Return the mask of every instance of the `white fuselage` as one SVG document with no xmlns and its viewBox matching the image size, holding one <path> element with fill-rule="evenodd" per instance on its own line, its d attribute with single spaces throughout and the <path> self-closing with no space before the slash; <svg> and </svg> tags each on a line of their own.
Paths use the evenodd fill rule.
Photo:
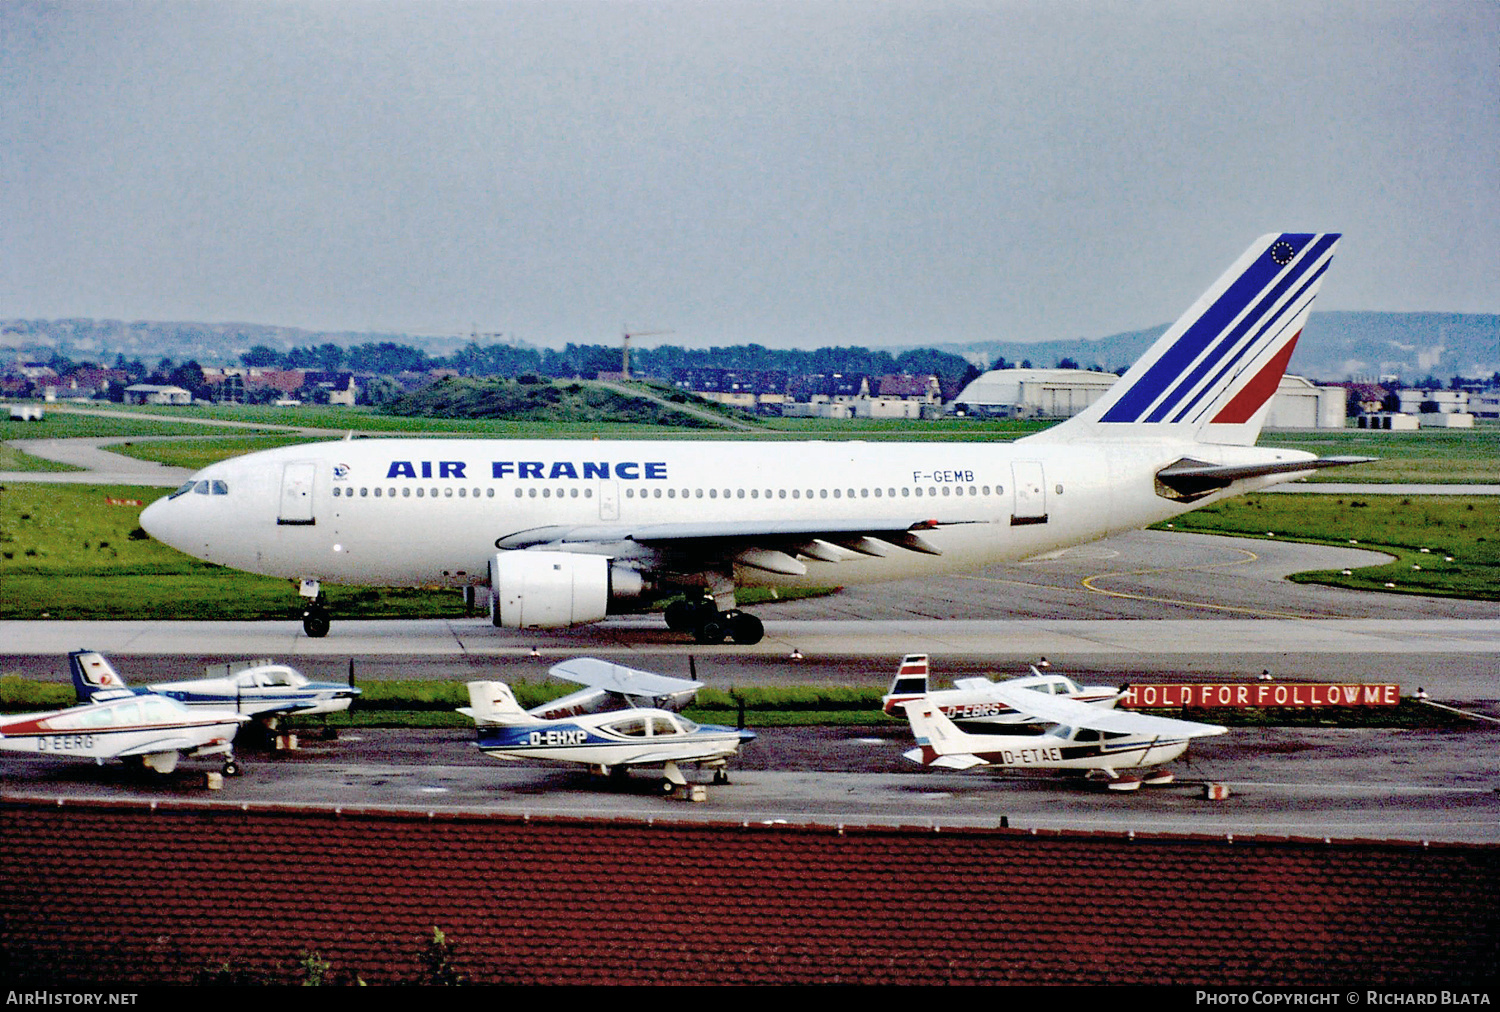
<svg viewBox="0 0 1500 1012">
<path fill-rule="evenodd" d="M 244 717 L 225 711 L 191 713 L 177 702 L 160 696 L 130 696 L 117 700 L 40 713 L 9 715 L 0 720 L 0 750 L 69 758 L 107 759 L 128 756 L 181 752 L 187 754 L 226 753 Z"/>
<path fill-rule="evenodd" d="M 741 585 L 824 586 L 899 579 L 1016 560 L 1147 525 L 1224 497 L 1301 476 L 1297 473 L 1247 479 L 1190 504 L 1157 495 L 1154 472 L 1184 457 L 1225 464 L 1312 459 L 1296 451 L 1157 440 L 1088 445 L 1060 443 L 932 443 L 371 439 L 285 447 L 213 464 L 196 475 L 196 487 L 148 506 L 140 522 L 155 538 L 197 557 L 249 572 L 330 583 L 399 586 L 465 586 L 485 583 L 497 540 L 541 527 L 699 522 L 758 523 L 792 520 L 932 519 L 940 525 L 920 534 L 940 555 L 892 547 L 885 555 L 851 553 L 843 561 L 805 560 L 806 573 L 792 575 L 736 564 L 733 578 Z M 574 549 L 629 560 L 639 547 L 627 541 Z"/>
</svg>

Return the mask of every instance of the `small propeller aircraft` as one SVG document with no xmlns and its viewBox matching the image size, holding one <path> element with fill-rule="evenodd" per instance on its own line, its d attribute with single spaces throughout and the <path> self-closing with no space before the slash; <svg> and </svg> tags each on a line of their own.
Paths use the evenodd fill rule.
<svg viewBox="0 0 1500 1012">
<path fill-rule="evenodd" d="M 118 697 L 123 694 L 161 695 L 195 709 L 232 710 L 272 724 L 282 716 L 326 714 L 346 710 L 362 690 L 337 682 L 313 682 L 289 666 L 265 660 L 253 662 L 222 677 L 209 677 L 131 687 L 99 652 L 78 649 L 69 653 L 69 666 L 80 703 Z"/>
<path fill-rule="evenodd" d="M 1143 784 L 1158 785 L 1172 782 L 1174 775 L 1158 766 L 1181 756 L 1193 738 L 1226 733 L 1225 727 L 1124 711 L 996 682 L 991 691 L 997 700 L 1036 720 L 1053 723 L 1040 734 L 972 734 L 959 729 L 930 697 L 911 700 L 903 704 L 918 747 L 905 753 L 906 758 L 924 765 L 961 770 L 983 765 L 1017 768 L 1075 771 L 1114 790 L 1136 790 Z M 1119 770 L 1146 769 L 1138 775 L 1123 775 Z"/>
<path fill-rule="evenodd" d="M 557 677 L 583 684 L 586 688 L 528 711 L 521 708 L 508 685 L 495 681 L 468 682 L 471 706 L 458 710 L 476 721 L 477 747 L 489 755 L 510 760 L 537 759 L 583 764 L 613 776 L 623 776 L 631 766 L 662 766 L 665 774 L 661 784 L 664 793 L 687 784 L 678 764 L 691 762 L 714 769 L 713 783 L 727 783 L 726 760 L 737 754 L 742 744 L 757 737 L 752 731 L 712 725 L 700 725 L 674 712 L 691 700 L 703 683 L 632 669 L 591 658 L 577 658 L 554 665 L 548 672 Z"/>
<path fill-rule="evenodd" d="M 236 776 L 241 771 L 232 753 L 232 738 L 249 717 L 226 709 L 194 712 L 176 700 L 161 695 L 128 693 L 122 697 L 53 711 L 10 715 L 0 718 L 0 750 L 67 758 L 91 758 L 99 763 L 114 758 L 164 774 L 174 771 L 180 758 L 223 754 L 225 775 Z"/>
<path fill-rule="evenodd" d="M 927 654 L 907 654 L 902 660 L 889 691 L 882 699 L 884 713 L 899 717 L 904 713 L 903 704 L 918 698 L 925 699 L 937 705 L 946 716 L 960 725 L 1013 724 L 1036 723 L 1040 718 L 1019 711 L 999 698 L 993 690 L 1001 685 L 1108 707 L 1113 707 L 1121 694 L 1110 686 L 1080 686 L 1072 680 L 1057 674 L 1043 674 L 1033 664 L 1030 676 L 1005 680 L 1000 683 L 981 677 L 955 679 L 951 690 L 929 691 L 929 660 Z"/>
</svg>

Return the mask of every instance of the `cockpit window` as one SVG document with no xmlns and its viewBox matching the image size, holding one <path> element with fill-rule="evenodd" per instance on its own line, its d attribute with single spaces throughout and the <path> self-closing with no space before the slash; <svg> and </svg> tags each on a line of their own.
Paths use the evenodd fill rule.
<svg viewBox="0 0 1500 1012">
<path fill-rule="evenodd" d="M 227 495 L 229 491 L 227 481 L 220 479 L 205 480 L 201 479 L 193 479 L 186 482 L 169 495 L 168 499 L 174 499 L 182 495 L 189 493 L 204 495 Z"/>
</svg>

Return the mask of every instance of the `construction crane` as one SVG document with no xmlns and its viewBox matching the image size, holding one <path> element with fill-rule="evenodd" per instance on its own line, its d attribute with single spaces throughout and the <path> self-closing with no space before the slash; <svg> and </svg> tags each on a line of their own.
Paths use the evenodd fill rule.
<svg viewBox="0 0 1500 1012">
<path fill-rule="evenodd" d="M 671 334 L 676 332 L 670 329 L 646 331 L 631 331 L 627 324 L 622 324 L 622 367 L 621 371 L 623 378 L 627 380 L 631 378 L 630 359 L 630 341 L 632 337 L 641 337 Z"/>
</svg>

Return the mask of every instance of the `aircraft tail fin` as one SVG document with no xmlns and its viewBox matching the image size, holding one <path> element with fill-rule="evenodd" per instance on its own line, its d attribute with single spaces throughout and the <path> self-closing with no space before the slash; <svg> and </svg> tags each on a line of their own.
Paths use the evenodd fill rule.
<svg viewBox="0 0 1500 1012">
<path fill-rule="evenodd" d="M 457 711 L 470 717 L 478 724 L 505 724 L 528 723 L 537 720 L 521 708 L 508 684 L 496 681 L 474 681 L 466 683 L 471 705 Z"/>
<path fill-rule="evenodd" d="M 1254 444 L 1341 235 L 1337 234 L 1281 233 L 1262 236 L 1216 281 L 1101 398 L 1067 421 L 1017 442 L 1123 441 L 1145 437 L 1172 436 L 1208 443 L 1248 446 Z"/>
<path fill-rule="evenodd" d="M 902 712 L 901 706 L 904 702 L 926 696 L 930 690 L 929 681 L 929 659 L 927 654 L 909 654 L 904 656 L 892 681 L 888 692 L 883 698 L 883 708 L 886 713 L 893 716 L 901 716 Z"/>
<path fill-rule="evenodd" d="M 971 757 L 973 751 L 970 736 L 958 728 L 935 703 L 925 699 L 917 699 L 904 703 L 904 709 L 921 757 L 914 760 L 927 765 L 952 765 L 939 761 L 945 756 Z M 975 757 L 975 763 L 982 762 Z"/>
<path fill-rule="evenodd" d="M 72 679 L 79 703 L 89 703 L 102 694 L 114 694 L 127 687 L 125 681 L 102 654 L 89 650 L 76 650 L 69 653 L 69 664 Z"/>
</svg>

